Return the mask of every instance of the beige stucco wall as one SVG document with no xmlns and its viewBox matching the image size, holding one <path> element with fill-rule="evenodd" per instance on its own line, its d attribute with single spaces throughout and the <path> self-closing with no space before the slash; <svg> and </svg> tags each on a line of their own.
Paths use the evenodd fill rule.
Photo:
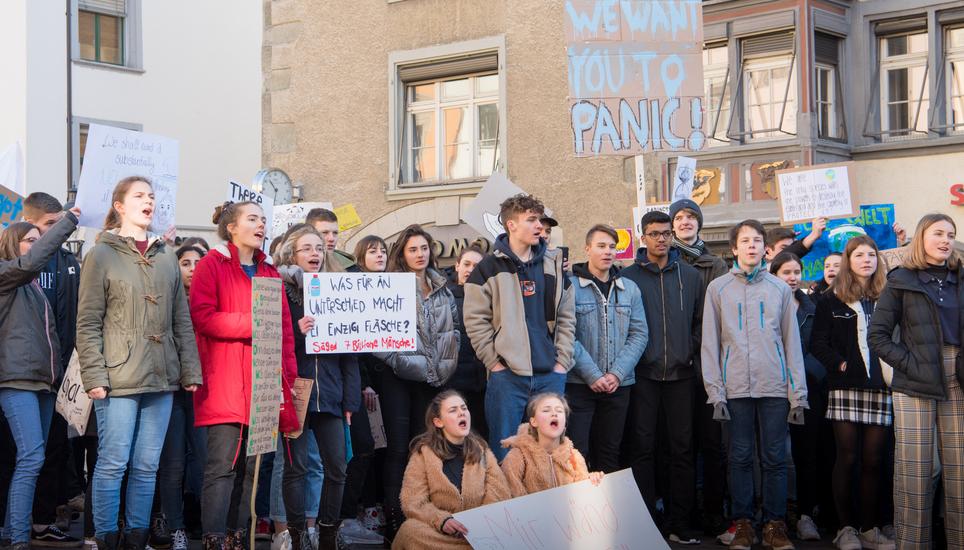
<svg viewBox="0 0 964 550">
<path fill-rule="evenodd" d="M 425 212 L 447 212 L 446 206 L 467 204 L 466 200 L 440 202 L 429 199 L 426 206 L 416 208 L 420 219 L 386 215 L 420 200 L 388 201 L 389 115 L 388 52 L 496 36 L 504 36 L 506 87 L 506 166 L 509 179 L 544 200 L 553 210 L 572 246 L 592 223 L 605 222 L 630 227 L 634 190 L 624 176 L 623 158 L 578 159 L 573 155 L 568 113 L 563 1 L 553 0 L 424 0 L 345 2 L 313 2 L 306 0 L 266 1 L 264 133 L 264 163 L 285 169 L 295 182 L 303 182 L 305 200 L 330 200 L 335 206 L 353 202 L 364 223 L 383 221 L 351 231 L 391 235 L 401 223 L 425 222 Z"/>
</svg>

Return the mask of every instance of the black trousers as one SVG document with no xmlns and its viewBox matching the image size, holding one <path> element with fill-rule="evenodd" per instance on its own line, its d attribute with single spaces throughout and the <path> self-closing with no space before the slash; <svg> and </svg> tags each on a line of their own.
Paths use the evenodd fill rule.
<svg viewBox="0 0 964 550">
<path fill-rule="evenodd" d="M 825 417 L 827 402 L 827 390 L 817 379 L 808 375 L 807 380 L 809 409 L 804 410 L 805 425 L 790 425 L 791 449 L 796 476 L 797 508 L 800 514 L 813 515 L 814 508 L 819 506 L 822 511 L 828 512 L 833 508 L 831 488 L 833 466 L 835 458 L 831 424 Z M 831 437 L 828 442 L 828 433 Z"/>
<path fill-rule="evenodd" d="M 566 432 L 577 449 L 587 460 L 590 470 L 610 473 L 619 469 L 619 451 L 623 436 L 630 402 L 630 386 L 620 387 L 613 394 L 593 392 L 587 384 L 566 384 L 566 394 L 571 410 Z"/>
<path fill-rule="evenodd" d="M 723 439 L 723 423 L 713 420 L 713 406 L 706 403 L 708 398 L 702 382 L 699 378 L 694 378 L 694 435 L 695 451 L 702 457 L 702 478 L 703 516 L 724 516 L 724 505 L 726 481 L 726 449 Z"/>
<path fill-rule="evenodd" d="M 70 457 L 70 451 L 67 435 L 67 422 L 59 413 L 55 413 L 52 418 L 45 448 L 45 461 L 37 481 L 32 515 L 34 523 L 48 525 L 56 522 L 56 507 L 65 504 L 72 497 L 80 493 L 67 494 L 72 482 L 68 465 Z"/>
<path fill-rule="evenodd" d="M 239 424 L 217 424 L 208 426 L 207 453 L 201 502 L 202 508 L 202 529 L 204 534 L 225 536 L 228 531 L 236 531 L 247 527 L 250 519 L 250 501 L 256 462 L 256 457 L 245 457 L 245 446 L 247 435 L 247 427 Z"/>
<path fill-rule="evenodd" d="M 353 414 L 350 427 L 352 450 L 352 458 L 348 463 L 340 514 L 342 518 L 356 518 L 358 504 L 363 499 L 366 483 L 368 479 L 374 453 L 374 445 L 367 410 L 363 404 L 361 409 Z"/>
<path fill-rule="evenodd" d="M 657 449 L 657 437 L 660 411 L 665 415 L 668 429 L 668 442 L 671 459 L 668 495 L 663 495 L 667 501 L 668 525 L 672 530 L 688 527 L 690 514 L 695 504 L 695 476 L 693 450 L 693 408 L 694 394 L 693 381 L 689 379 L 663 382 L 638 378 L 631 391 L 630 408 L 630 421 L 632 425 L 632 464 L 634 476 L 651 514 L 655 514 L 657 497 L 655 460 Z"/>
<path fill-rule="evenodd" d="M 385 505 L 400 509 L 399 497 L 404 473 L 408 462 L 410 441 L 425 430 L 425 414 L 428 406 L 439 390 L 426 383 L 414 382 L 398 378 L 390 368 L 385 368 L 382 372 L 382 388 L 380 399 L 387 441 L 384 469 Z"/>
</svg>

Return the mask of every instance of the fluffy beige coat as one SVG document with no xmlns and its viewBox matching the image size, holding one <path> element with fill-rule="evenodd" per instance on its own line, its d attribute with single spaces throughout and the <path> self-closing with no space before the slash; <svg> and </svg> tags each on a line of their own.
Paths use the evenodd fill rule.
<svg viewBox="0 0 964 550">
<path fill-rule="evenodd" d="M 513 498 L 588 479 L 589 475 L 588 468 L 584 458 L 567 437 L 563 437 L 562 443 L 551 453 L 547 452 L 529 432 L 529 424 L 521 424 L 517 435 L 503 440 L 503 446 L 512 448 L 501 464 Z"/>
</svg>

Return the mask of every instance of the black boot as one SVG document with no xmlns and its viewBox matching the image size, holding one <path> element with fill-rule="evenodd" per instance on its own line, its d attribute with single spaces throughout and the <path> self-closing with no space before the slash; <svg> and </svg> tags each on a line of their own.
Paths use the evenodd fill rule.
<svg viewBox="0 0 964 550">
<path fill-rule="evenodd" d="M 297 528 L 289 524 L 288 529 L 288 533 L 290 537 L 291 545 L 291 550 L 312 550 L 311 544 L 307 532 L 304 528 Z"/>
<path fill-rule="evenodd" d="M 328 525 L 319 523 L 316 525 L 319 535 L 319 541 L 318 550 L 338 550 L 337 538 L 339 526 L 339 523 Z"/>
<path fill-rule="evenodd" d="M 144 550 L 148 540 L 149 534 L 148 529 L 135 529 L 125 533 L 122 545 L 123 550 Z"/>
<path fill-rule="evenodd" d="M 98 550 L 118 550 L 120 541 L 120 536 L 118 532 L 110 532 L 101 537 L 96 537 L 95 540 L 96 541 Z"/>
<path fill-rule="evenodd" d="M 172 541 L 171 533 L 169 531 L 166 517 L 161 513 L 151 518 L 150 524 L 149 539 L 150 546 L 156 550 L 165 550 L 171 547 Z"/>
<path fill-rule="evenodd" d="M 202 550 L 224 550 L 225 542 L 225 537 L 221 535 L 204 534 L 201 539 Z"/>
</svg>

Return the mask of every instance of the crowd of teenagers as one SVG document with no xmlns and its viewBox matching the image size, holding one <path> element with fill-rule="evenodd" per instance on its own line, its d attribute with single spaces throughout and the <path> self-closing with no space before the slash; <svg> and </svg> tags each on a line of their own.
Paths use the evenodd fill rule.
<svg viewBox="0 0 964 550">
<path fill-rule="evenodd" d="M 80 212 L 41 192 L 24 199 L 24 221 L 11 224 L 0 236 L 0 357 L 2 544 L 11 548 L 85 546 L 87 550 L 185 548 L 198 535 L 205 550 L 248 549 L 251 500 L 255 499 L 257 535 L 271 538 L 273 550 L 332 550 L 348 524 L 397 548 L 467 548 L 467 528 L 453 516 L 461 511 L 583 480 L 599 486 L 604 475 L 630 466 L 648 511 L 668 541 L 690 545 L 712 538 L 732 549 L 795 548 L 791 540 L 831 539 L 840 550 L 964 547 L 964 361 L 961 357 L 964 268 L 955 250 L 956 224 L 943 213 L 922 217 L 908 243 L 903 228 L 894 226 L 903 247 L 902 265 L 887 267 L 873 239 L 858 235 L 824 261 L 823 281 L 805 290 L 801 261 L 825 229 L 821 219 L 805 238 L 746 219 L 729 229 L 732 268 L 701 241 L 702 211 L 688 199 L 645 215 L 636 260 L 622 268 L 616 261 L 617 231 L 597 224 L 585 233 L 585 262 L 572 265 L 547 239 L 555 222 L 534 196 L 516 195 L 501 203 L 504 230 L 489 255 L 476 245 L 462 249 L 452 270 L 439 269 L 432 236 L 418 225 L 406 227 L 391 245 L 373 234 L 360 239 L 352 254 L 338 250 L 338 219 L 322 208 L 271 241 L 271 259 L 262 250 L 267 231 L 265 213 L 255 202 L 226 203 L 216 208 L 217 247 L 193 237 L 176 243 L 149 232 L 156 203 L 149 180 L 132 176 L 117 183 L 102 233 L 80 262 L 63 246 L 78 224 Z M 417 289 L 417 352 L 307 355 L 304 336 L 315 327 L 302 302 L 304 272 L 414 272 Z M 282 406 L 277 450 L 260 463 L 245 454 L 252 384 L 252 277 L 283 281 Z M 68 423 L 53 411 L 56 397 L 74 349 L 93 408 L 84 435 L 68 438 Z M 313 380 L 303 423 L 292 405 L 296 377 Z M 388 446 L 377 451 L 367 413 L 381 412 Z M 65 532 L 82 515 L 84 540 Z"/>
</svg>

